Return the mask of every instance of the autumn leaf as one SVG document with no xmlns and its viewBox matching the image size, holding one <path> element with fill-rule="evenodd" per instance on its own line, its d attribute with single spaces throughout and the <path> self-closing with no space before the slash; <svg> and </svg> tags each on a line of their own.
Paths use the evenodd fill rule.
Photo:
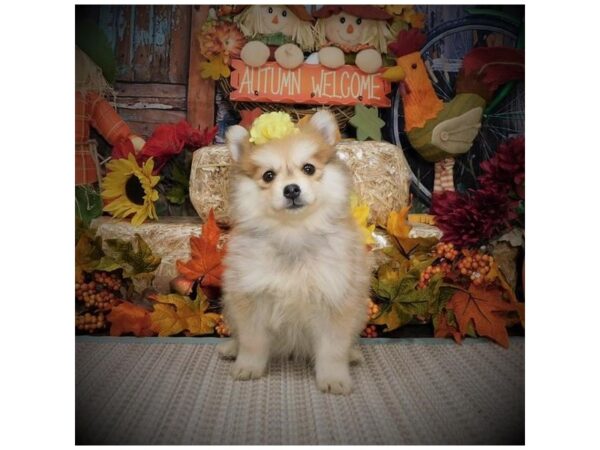
<svg viewBox="0 0 600 450">
<path fill-rule="evenodd" d="M 177 269 L 181 275 L 192 281 L 199 279 L 201 286 L 207 286 L 220 287 L 223 270 L 222 260 L 225 253 L 225 248 L 218 250 L 218 244 L 220 236 L 220 230 L 216 223 L 213 210 L 211 209 L 207 222 L 203 225 L 200 237 L 190 237 L 191 254 L 191 258 L 188 262 L 176 261 Z"/>
<path fill-rule="evenodd" d="M 525 304 L 518 301 L 514 292 L 512 288 L 506 279 L 503 273 L 499 269 L 497 279 L 504 290 L 510 302 L 510 303 L 514 305 L 518 315 L 520 323 L 523 328 L 525 327 Z"/>
<path fill-rule="evenodd" d="M 371 288 L 375 295 L 383 304 L 382 313 L 369 323 L 386 325 L 386 331 L 391 331 L 409 322 L 415 317 L 422 318 L 429 317 L 433 312 L 437 313 L 439 306 L 440 290 L 442 279 L 441 275 L 434 276 L 425 288 L 418 288 L 420 270 L 412 266 L 411 261 L 398 264 L 394 262 L 382 265 L 378 270 L 377 277 L 372 280 Z"/>
<path fill-rule="evenodd" d="M 387 327 L 382 331 L 389 332 L 394 330 L 409 322 L 413 316 L 405 313 L 394 305 L 392 303 L 387 310 L 384 310 L 375 318 L 369 321 L 370 324 L 380 325 L 384 325 Z"/>
<path fill-rule="evenodd" d="M 501 314 L 516 310 L 515 306 L 502 298 L 503 291 L 494 286 L 480 287 L 471 284 L 468 291 L 462 290 L 457 290 L 447 304 L 447 309 L 452 310 L 455 315 L 459 330 L 463 336 L 467 333 L 470 323 L 472 323 L 476 332 L 480 336 L 484 336 L 488 337 L 506 348 L 509 346 L 508 334 L 506 330 L 506 319 Z"/>
<path fill-rule="evenodd" d="M 152 336 L 156 334 L 152 328 L 152 324 L 149 311 L 141 307 L 128 302 L 124 302 L 112 308 L 110 313 L 107 316 L 107 320 L 111 323 L 110 332 L 110 336 L 119 336 L 124 334 L 131 333 L 137 336 Z"/>
<path fill-rule="evenodd" d="M 391 211 L 388 216 L 387 220 L 386 229 L 389 234 L 398 238 L 407 238 L 412 228 L 408 223 L 407 219 L 408 215 L 411 205 L 403 206 L 399 211 Z"/>
<path fill-rule="evenodd" d="M 385 248 L 383 252 L 395 260 L 400 261 L 408 260 L 415 256 L 420 257 L 428 256 L 433 246 L 439 242 L 438 238 L 430 237 L 426 238 L 422 237 L 416 238 L 408 238 L 398 237 L 391 235 L 391 239 L 393 246 Z"/>
<path fill-rule="evenodd" d="M 119 239 L 107 239 L 105 242 L 115 263 L 122 268 L 124 277 L 133 277 L 142 274 L 149 274 L 155 271 L 161 263 L 161 258 L 154 255 L 150 247 L 139 234 L 135 234 L 134 240 L 137 245 L 134 246 L 131 240 L 127 241 Z M 106 263 L 111 262 L 107 258 Z"/>
<path fill-rule="evenodd" d="M 370 211 L 369 205 L 365 203 L 360 203 L 358 196 L 355 194 L 351 194 L 351 209 L 352 215 L 355 221 L 359 227 L 363 235 L 365 245 L 373 244 L 375 241 L 372 235 L 375 228 L 375 224 L 368 225 L 368 219 Z"/>
<path fill-rule="evenodd" d="M 189 297 L 176 294 L 162 295 L 154 295 L 149 298 L 155 302 L 154 310 L 151 314 L 151 320 L 155 328 L 158 332 L 159 336 L 169 336 L 178 334 L 185 331 L 188 336 L 200 335 L 213 333 L 215 326 L 219 320 L 220 315 L 216 313 L 210 313 L 206 312 L 209 306 L 206 296 L 199 289 L 195 300 L 191 300 Z"/>
<path fill-rule="evenodd" d="M 434 337 L 441 338 L 452 337 L 457 343 L 461 344 L 462 342 L 463 336 L 458 330 L 454 324 L 450 324 L 447 316 L 452 313 L 448 313 L 444 311 L 437 315 L 433 317 L 432 321 L 434 326 Z"/>
<path fill-rule="evenodd" d="M 215 81 L 222 77 L 226 78 L 230 76 L 230 70 L 227 64 L 225 64 L 221 55 L 218 55 L 206 61 L 200 63 L 201 75 L 202 78 L 211 78 Z"/>
<path fill-rule="evenodd" d="M 95 237 L 93 233 L 89 231 L 81 232 L 75 248 L 75 271 L 76 279 L 81 277 L 84 271 L 89 272 L 95 270 L 100 261 L 105 257 L 104 251 L 102 249 L 102 240 L 101 236 Z"/>
<path fill-rule="evenodd" d="M 241 121 L 240 121 L 239 125 L 249 130 L 251 128 L 254 121 L 256 119 L 263 113 L 262 109 L 257 107 L 251 110 L 240 110 Z"/>
</svg>

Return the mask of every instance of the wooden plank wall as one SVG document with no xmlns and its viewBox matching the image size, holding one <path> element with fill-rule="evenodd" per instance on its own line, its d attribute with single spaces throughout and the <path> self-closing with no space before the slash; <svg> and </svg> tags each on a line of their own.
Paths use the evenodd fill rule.
<svg viewBox="0 0 600 450">
<path fill-rule="evenodd" d="M 117 60 L 117 74 L 115 86 L 118 96 L 117 106 L 119 112 L 137 134 L 148 137 L 157 125 L 163 123 L 173 123 L 187 118 L 187 90 L 189 66 L 192 6 L 182 5 L 152 5 L 140 6 L 120 5 L 116 6 L 100 5 L 77 5 L 76 10 L 76 20 L 90 19 L 104 31 L 111 45 Z"/>
</svg>

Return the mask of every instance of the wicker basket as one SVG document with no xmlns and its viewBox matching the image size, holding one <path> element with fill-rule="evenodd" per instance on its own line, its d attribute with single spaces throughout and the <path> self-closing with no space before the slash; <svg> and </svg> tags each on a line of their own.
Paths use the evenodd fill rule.
<svg viewBox="0 0 600 450">
<path fill-rule="evenodd" d="M 242 102 L 230 101 L 235 110 L 251 110 L 258 107 L 265 112 L 273 112 L 282 111 L 288 113 L 295 122 L 299 121 L 303 116 L 315 114 L 318 110 L 323 109 L 324 105 L 287 104 L 281 103 Z M 354 106 L 328 106 L 327 108 L 335 115 L 339 128 L 343 129 L 354 114 Z M 233 89 L 228 78 L 219 78 L 219 84 L 224 94 L 229 96 Z"/>
</svg>

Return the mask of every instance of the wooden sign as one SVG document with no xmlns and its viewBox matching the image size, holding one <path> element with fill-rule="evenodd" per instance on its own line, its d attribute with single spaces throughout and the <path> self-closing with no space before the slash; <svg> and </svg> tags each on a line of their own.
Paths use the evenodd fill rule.
<svg viewBox="0 0 600 450">
<path fill-rule="evenodd" d="M 230 80 L 233 90 L 230 95 L 230 100 L 244 102 L 291 103 L 306 104 L 339 105 L 350 105 L 361 104 L 382 107 L 390 107 L 391 103 L 387 95 L 391 90 L 390 83 L 382 78 L 379 73 L 371 74 L 366 74 L 354 66 L 345 65 L 335 70 L 328 69 L 320 65 L 304 64 L 293 70 L 284 69 L 275 62 L 269 62 L 258 68 L 253 68 L 246 65 L 240 60 L 232 60 L 233 69 Z"/>
</svg>

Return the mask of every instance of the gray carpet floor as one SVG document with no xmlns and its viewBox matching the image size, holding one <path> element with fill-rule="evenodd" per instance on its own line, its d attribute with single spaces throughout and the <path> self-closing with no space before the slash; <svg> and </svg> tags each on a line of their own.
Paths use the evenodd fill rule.
<svg viewBox="0 0 600 450">
<path fill-rule="evenodd" d="M 372 340 L 360 346 L 367 363 L 351 368 L 355 391 L 344 397 L 321 393 L 316 387 L 311 367 L 289 361 L 275 361 L 270 364 L 268 376 L 255 381 L 234 381 L 228 374 L 231 362 L 219 358 L 215 346 L 217 339 L 170 338 L 78 338 L 76 343 L 76 444 L 524 444 L 524 338 L 512 338 L 510 348 L 504 349 L 487 341 L 471 339 L 459 346 L 450 340 L 430 339 Z"/>
</svg>

